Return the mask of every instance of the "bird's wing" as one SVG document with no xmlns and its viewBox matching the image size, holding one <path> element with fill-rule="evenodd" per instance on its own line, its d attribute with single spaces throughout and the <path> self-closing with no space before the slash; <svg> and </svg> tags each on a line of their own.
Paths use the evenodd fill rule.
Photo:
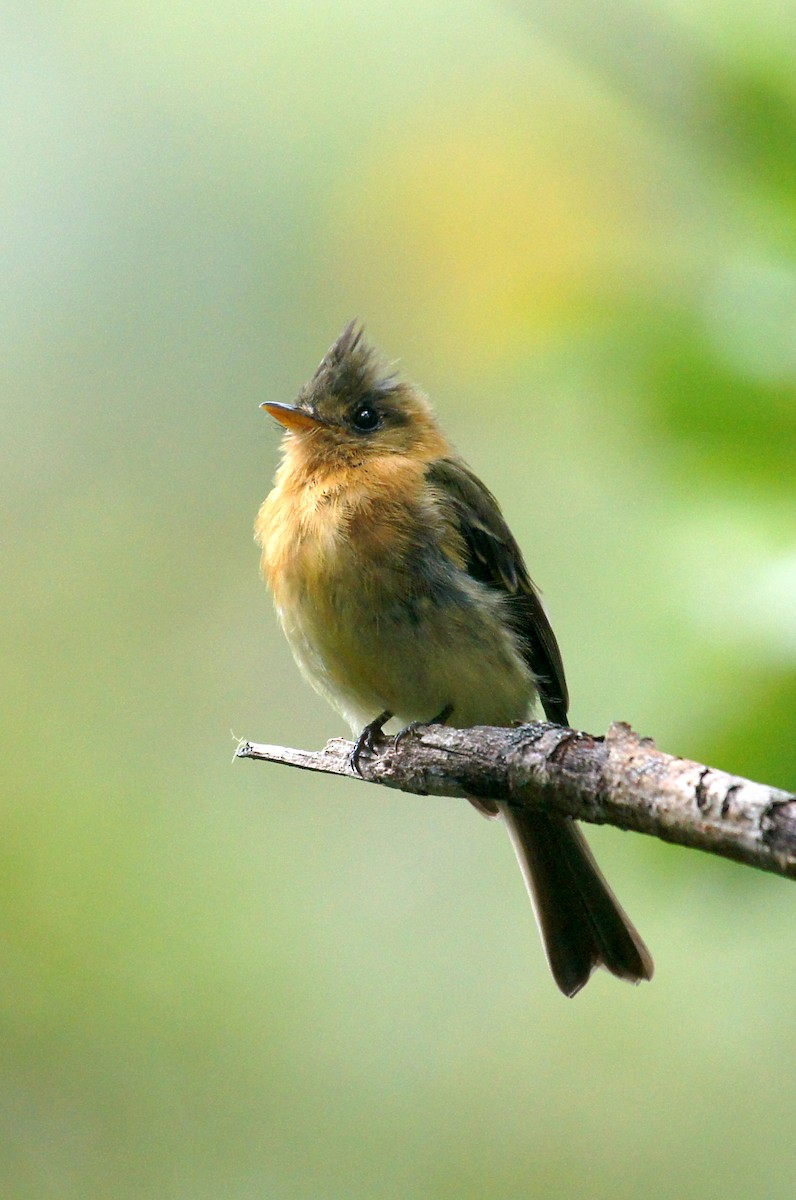
<svg viewBox="0 0 796 1200">
<path fill-rule="evenodd" d="M 524 658 L 535 676 L 539 694 L 547 719 L 560 724 L 567 724 L 568 694 L 560 651 L 540 598 L 529 576 L 519 547 L 504 519 L 494 496 L 462 461 L 451 458 L 437 459 L 428 466 L 427 477 L 463 540 L 466 550 L 466 569 L 473 578 L 506 595 L 510 621 L 521 639 Z"/>
</svg>

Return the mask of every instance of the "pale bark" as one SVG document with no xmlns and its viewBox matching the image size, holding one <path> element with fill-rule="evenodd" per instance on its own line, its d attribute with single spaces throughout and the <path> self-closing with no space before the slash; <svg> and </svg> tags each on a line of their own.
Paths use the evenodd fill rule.
<svg viewBox="0 0 796 1200">
<path fill-rule="evenodd" d="M 614 723 L 604 738 L 544 723 L 532 723 L 511 728 L 455 729 L 431 725 L 395 744 L 390 737 L 379 743 L 377 756 L 363 755 L 360 764 L 363 780 L 420 795 L 471 797 L 555 811 L 583 821 L 646 833 L 673 843 L 696 848 L 796 879 L 796 795 L 658 751 L 651 739 L 638 737 L 626 724 Z M 241 742 L 236 757 L 275 762 L 304 769 L 360 778 L 350 767 L 351 744 L 335 738 L 318 752 Z"/>
</svg>

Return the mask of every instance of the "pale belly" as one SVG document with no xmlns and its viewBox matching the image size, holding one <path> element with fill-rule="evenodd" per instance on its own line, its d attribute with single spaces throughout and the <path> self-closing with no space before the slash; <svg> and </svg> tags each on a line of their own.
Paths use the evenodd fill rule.
<svg viewBox="0 0 796 1200">
<path fill-rule="evenodd" d="M 320 604 L 296 580 L 290 597 L 277 598 L 277 607 L 287 639 L 304 676 L 345 718 L 355 732 L 387 709 L 402 723 L 430 720 L 450 704 L 454 708 L 448 722 L 461 728 L 479 724 L 504 725 L 526 718 L 536 695 L 533 676 L 520 653 L 514 635 L 506 628 L 500 595 L 466 578 L 440 579 L 425 590 L 402 595 L 394 582 L 372 573 L 353 591 L 347 587 L 344 593 L 327 580 Z"/>
</svg>

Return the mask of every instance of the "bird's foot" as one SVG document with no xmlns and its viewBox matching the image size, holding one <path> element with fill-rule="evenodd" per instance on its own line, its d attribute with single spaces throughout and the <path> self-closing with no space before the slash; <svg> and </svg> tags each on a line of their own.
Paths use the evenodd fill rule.
<svg viewBox="0 0 796 1200">
<path fill-rule="evenodd" d="M 361 776 L 360 761 L 362 755 L 366 752 L 370 755 L 375 754 L 375 746 L 376 740 L 382 737 L 384 723 L 390 720 L 392 713 L 386 710 L 364 727 L 357 739 L 349 759 L 349 763 L 353 771 Z"/>
<path fill-rule="evenodd" d="M 429 721 L 412 721 L 396 733 L 393 740 L 393 744 L 396 749 L 400 747 L 405 738 L 416 735 L 421 731 L 433 725 L 444 725 L 452 714 L 454 709 L 454 705 L 449 703 L 442 709 L 440 713 Z"/>
</svg>

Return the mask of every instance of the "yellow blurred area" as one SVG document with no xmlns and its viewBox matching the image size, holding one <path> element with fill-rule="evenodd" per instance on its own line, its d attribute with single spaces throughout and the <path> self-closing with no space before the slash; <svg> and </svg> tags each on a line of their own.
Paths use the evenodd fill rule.
<svg viewBox="0 0 796 1200">
<path fill-rule="evenodd" d="M 518 72 L 498 89 L 487 80 L 483 89 L 413 115 L 411 121 L 368 144 L 359 169 L 343 176 L 327 230 L 332 243 L 343 232 L 332 266 L 352 292 L 364 290 L 373 303 L 387 301 L 399 311 L 420 308 L 434 324 L 435 340 L 463 371 L 498 364 L 522 346 L 524 351 L 556 345 L 577 324 L 597 316 L 593 308 L 653 288 L 667 291 L 704 268 L 721 237 L 700 204 L 684 211 L 676 206 L 679 182 L 667 175 L 671 157 L 619 109 L 579 84 L 571 95 L 572 72 L 555 75 L 548 69 L 529 89 Z M 379 263 L 371 279 L 362 267 Z"/>
<path fill-rule="evenodd" d="M 534 153 L 520 131 L 501 130 L 495 135 L 467 133 L 446 147 L 440 129 L 423 127 L 420 136 L 393 150 L 387 159 L 375 162 L 373 172 L 347 189 L 341 207 L 353 215 L 342 273 L 386 250 L 391 292 L 409 308 L 417 291 L 449 354 L 459 347 L 464 369 L 495 362 L 525 336 L 539 343 L 556 334 L 570 307 L 581 302 L 604 271 L 617 233 L 610 197 L 590 196 L 581 204 L 583 179 L 550 160 L 543 145 Z"/>
<path fill-rule="evenodd" d="M 539 1197 L 790 1200 L 794 1170 L 796 924 L 791 884 L 643 838 L 590 830 L 599 859 L 657 958 L 655 982 L 635 990 L 600 975 L 570 1004 L 551 985 L 507 839 L 462 804 L 388 794 L 354 783 L 232 762 L 236 737 L 311 746 L 346 731 L 298 677 L 259 579 L 251 524 L 278 462 L 278 433 L 258 409 L 261 400 L 289 400 L 355 313 L 387 356 L 430 394 L 454 442 L 499 498 L 543 594 L 563 649 L 577 726 L 599 733 L 621 718 L 673 751 L 788 788 L 796 781 L 796 536 L 793 463 L 796 456 L 796 102 L 793 13 L 774 5 L 579 0 L 572 4 L 179 3 L 12 3 L 4 12 L 0 80 L 0 317 L 4 546 L 0 922 L 2 1035 L 0 1193 L 11 1200 L 157 1197 L 161 1200 L 470 1200 Z"/>
</svg>

